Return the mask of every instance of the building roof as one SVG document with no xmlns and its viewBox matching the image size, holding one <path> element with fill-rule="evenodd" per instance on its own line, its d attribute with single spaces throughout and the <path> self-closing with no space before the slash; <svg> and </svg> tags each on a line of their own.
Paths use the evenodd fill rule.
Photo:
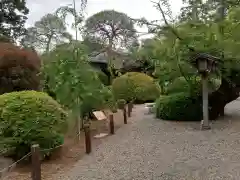
<svg viewBox="0 0 240 180">
<path fill-rule="evenodd" d="M 114 60 L 112 62 L 115 68 L 118 69 L 124 68 L 124 66 L 131 64 L 133 64 L 135 61 L 130 58 L 127 53 L 122 52 L 112 51 L 112 52 L 114 56 Z M 103 63 L 107 64 L 108 63 L 108 59 L 107 54 L 106 52 L 97 53 L 96 51 L 96 53 L 92 53 L 91 57 L 90 55 L 89 57 L 89 61 L 93 63 L 95 62 L 96 63 Z"/>
</svg>

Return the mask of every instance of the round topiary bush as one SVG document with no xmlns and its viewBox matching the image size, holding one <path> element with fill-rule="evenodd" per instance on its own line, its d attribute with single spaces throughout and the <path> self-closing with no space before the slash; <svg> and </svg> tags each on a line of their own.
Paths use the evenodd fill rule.
<svg viewBox="0 0 240 180">
<path fill-rule="evenodd" d="M 0 150 L 4 152 L 6 156 L 10 156 L 16 159 L 20 158 L 30 152 L 31 145 L 35 143 L 39 144 L 41 149 L 47 149 L 55 147 L 59 145 L 63 144 L 64 139 L 64 133 L 67 129 L 67 114 L 56 101 L 46 94 L 41 92 L 31 91 L 23 91 L 19 92 L 6 93 L 0 96 Z M 52 151 L 43 151 L 44 157 L 50 155 Z"/>
<path fill-rule="evenodd" d="M 112 86 L 113 93 L 115 98 L 118 99 L 123 99 L 129 102 L 133 100 L 138 103 L 141 103 L 154 101 L 159 97 L 160 93 L 160 87 L 155 83 L 153 78 L 143 73 L 134 72 L 130 72 L 123 75 L 115 79 L 114 80 Z"/>
<path fill-rule="evenodd" d="M 166 96 L 161 96 L 156 102 L 155 109 L 156 107 L 156 117 L 165 120 L 190 121 L 197 121 L 202 120 L 202 104 L 201 97 L 194 95 L 196 96 L 191 95 L 188 93 L 176 93 Z"/>
</svg>

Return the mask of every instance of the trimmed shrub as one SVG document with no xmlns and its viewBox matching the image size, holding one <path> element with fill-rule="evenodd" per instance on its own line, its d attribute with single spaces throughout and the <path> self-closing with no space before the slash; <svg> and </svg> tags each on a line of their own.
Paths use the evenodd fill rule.
<svg viewBox="0 0 240 180">
<path fill-rule="evenodd" d="M 16 159 L 20 158 L 30 152 L 31 145 L 35 143 L 39 144 L 42 149 L 47 149 L 55 147 L 59 145 L 63 144 L 65 130 L 67 130 L 67 114 L 56 101 L 46 94 L 41 92 L 31 91 L 23 91 L 19 92 L 6 93 L 0 96 L 0 147 L 1 151 L 4 151 L 6 155 L 12 157 Z M 50 155 L 52 151 L 44 151 L 43 154 L 44 157 Z"/>
<path fill-rule="evenodd" d="M 129 72 L 119 77 L 114 80 L 112 86 L 114 97 L 117 99 L 123 99 L 129 102 L 133 100 L 138 103 L 141 103 L 154 101 L 159 97 L 160 93 L 160 87 L 155 83 L 153 78 L 143 73 L 133 72 Z"/>
<path fill-rule="evenodd" d="M 189 121 L 198 121 L 202 119 L 202 104 L 201 97 L 199 96 L 194 95 L 196 96 L 191 95 L 188 93 L 177 93 L 167 96 L 161 96 L 156 102 L 156 117 L 165 120 Z"/>
<path fill-rule="evenodd" d="M 135 95 L 134 94 L 134 82 L 129 78 L 123 75 L 113 80 L 112 87 L 112 91 L 114 96 L 116 100 L 121 99 L 123 99 L 127 101 L 128 102 L 134 99 Z"/>
<path fill-rule="evenodd" d="M 27 90 L 39 90 L 40 86 L 40 79 L 38 75 L 40 71 L 41 61 L 38 56 L 37 53 L 30 50 L 25 50 L 18 47 L 10 43 L 6 43 L 2 42 L 1 44 L 0 42 L 0 94 L 2 94 L 8 92 Z"/>
</svg>

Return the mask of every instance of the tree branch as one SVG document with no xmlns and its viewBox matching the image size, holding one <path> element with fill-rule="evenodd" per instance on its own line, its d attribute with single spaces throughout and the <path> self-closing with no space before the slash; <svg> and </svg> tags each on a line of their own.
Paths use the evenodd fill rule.
<svg viewBox="0 0 240 180">
<path fill-rule="evenodd" d="M 184 40 L 178 33 L 168 22 L 164 12 L 161 5 L 160 1 L 158 2 L 150 1 L 153 3 L 154 3 L 157 8 L 160 12 L 164 21 L 166 25 L 179 40 L 182 41 Z M 189 46 L 190 45 L 186 45 L 189 50 L 189 51 L 194 52 L 195 52 L 195 49 L 194 48 Z"/>
</svg>

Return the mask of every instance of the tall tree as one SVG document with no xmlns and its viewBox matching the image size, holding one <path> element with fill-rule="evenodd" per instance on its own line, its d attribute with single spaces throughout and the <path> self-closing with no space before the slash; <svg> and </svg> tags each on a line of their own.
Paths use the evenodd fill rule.
<svg viewBox="0 0 240 180">
<path fill-rule="evenodd" d="M 25 30 L 24 25 L 27 18 L 26 16 L 29 12 L 28 8 L 26 6 L 26 0 L 1 0 L 0 3 L 0 36 L 2 35 L 7 37 L 11 37 L 12 39 L 16 39 L 21 36 L 25 33 Z"/>
<path fill-rule="evenodd" d="M 87 5 L 87 0 L 80 0 L 81 6 L 80 5 L 80 10 L 78 13 L 76 5 L 76 0 L 71 1 L 73 2 L 72 5 L 63 6 L 57 9 L 55 14 L 64 20 L 67 25 L 68 23 L 66 21 L 66 17 L 69 15 L 73 16 L 74 20 L 74 23 L 72 25 L 75 31 L 75 40 L 78 41 L 78 37 L 79 37 L 78 33 L 79 29 L 81 33 L 83 29 L 83 23 L 85 16 L 84 12 Z"/>
<path fill-rule="evenodd" d="M 209 8 L 207 3 L 205 3 L 201 0 L 183 0 L 184 5 L 185 5 L 182 9 L 180 17 L 180 20 L 183 21 L 191 20 L 192 22 L 196 22 L 202 20 L 200 21 L 207 20 L 209 16 Z"/>
<path fill-rule="evenodd" d="M 86 25 L 85 23 L 86 31 L 86 35 L 92 37 L 96 37 L 94 38 L 100 39 L 103 44 L 107 44 L 109 49 L 112 49 L 118 47 L 127 47 L 133 43 L 136 39 L 136 31 L 134 28 L 134 24 L 131 19 L 131 18 L 126 15 L 126 14 L 112 10 L 105 10 L 95 14 L 86 20 Z"/>
<path fill-rule="evenodd" d="M 41 19 L 35 23 L 34 26 L 27 29 L 27 33 L 25 37 L 23 38 L 22 43 L 25 46 L 30 47 L 28 46 L 36 47 L 40 48 L 47 52 L 49 52 L 52 47 L 57 44 L 59 44 L 67 40 L 72 38 L 70 34 L 67 31 L 65 24 L 61 18 L 54 14 L 48 14 L 44 16 Z"/>
<path fill-rule="evenodd" d="M 105 51 L 107 55 L 108 61 L 108 65 L 109 73 L 110 71 L 112 77 L 114 77 L 114 73 L 113 71 L 114 65 L 113 60 L 117 59 L 116 54 L 112 51 L 117 48 L 122 47 L 127 48 L 136 42 L 136 31 L 134 28 L 134 24 L 131 18 L 125 14 L 123 13 L 112 10 L 105 10 L 95 14 L 87 19 L 85 25 L 85 36 L 87 37 L 91 37 L 88 39 L 96 39 L 100 40 L 101 44 L 106 45 L 104 49 L 101 51 Z"/>
</svg>

